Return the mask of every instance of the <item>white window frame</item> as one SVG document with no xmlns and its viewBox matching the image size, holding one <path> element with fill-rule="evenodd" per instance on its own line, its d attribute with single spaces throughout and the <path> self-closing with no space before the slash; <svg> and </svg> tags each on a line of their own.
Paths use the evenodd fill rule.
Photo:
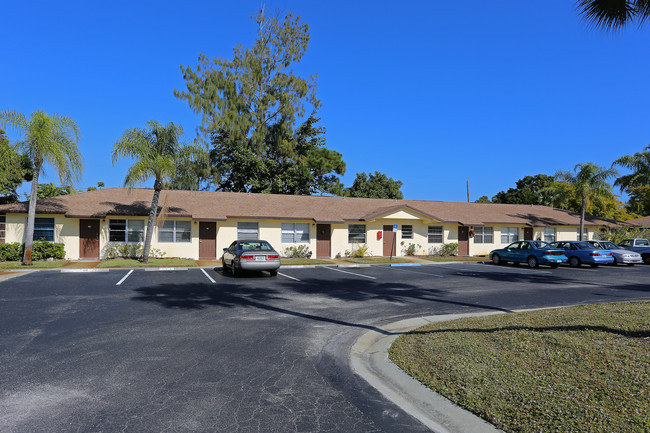
<svg viewBox="0 0 650 433">
<path fill-rule="evenodd" d="M 444 242 L 444 231 L 443 226 L 434 226 L 430 225 L 428 228 L 427 235 L 428 243 L 440 243 L 440 244 Z"/>
<path fill-rule="evenodd" d="M 109 242 L 114 243 L 125 243 L 136 244 L 144 241 L 145 237 L 145 221 L 140 219 L 132 219 L 117 218 L 109 220 L 108 228 L 109 236 Z M 125 229 L 121 230 L 111 229 L 111 224 L 117 221 L 125 221 Z M 124 240 L 111 240 L 111 234 L 118 232 L 124 232 Z M 141 236 L 140 240 L 134 240 L 136 241 L 129 240 L 129 234 L 136 234 L 141 232 Z M 131 225 L 136 225 L 136 223 L 142 223 L 142 229 L 132 228 L 128 227 Z"/>
<path fill-rule="evenodd" d="M 366 224 L 348 224 L 348 242 L 352 244 L 353 243 L 359 243 L 366 244 Z"/>
<path fill-rule="evenodd" d="M 509 244 L 515 242 L 519 240 L 519 227 L 501 227 L 501 243 L 505 244 Z"/>
<path fill-rule="evenodd" d="M 179 220 L 173 220 L 169 221 L 165 221 L 162 227 L 159 228 L 158 233 L 158 243 L 191 243 L 192 239 L 192 234 L 191 236 L 192 228 L 191 221 Z M 162 240 L 160 236 L 164 233 L 171 233 L 171 240 Z M 182 236 L 183 233 L 189 233 L 189 239 L 183 239 Z M 181 226 L 186 226 L 188 230 L 183 230 Z"/>
<path fill-rule="evenodd" d="M 237 222 L 237 240 L 259 240 L 259 222 Z"/>
<path fill-rule="evenodd" d="M 281 243 L 309 243 L 310 239 L 310 223 L 282 223 L 281 228 Z"/>
<path fill-rule="evenodd" d="M 547 242 L 555 242 L 557 239 L 557 232 L 556 228 L 552 227 L 545 227 L 544 230 L 544 241 Z"/>
<path fill-rule="evenodd" d="M 474 239 L 474 243 L 487 244 L 493 244 L 493 235 L 494 231 L 492 226 L 474 226 L 474 232 L 475 234 Z"/>
<path fill-rule="evenodd" d="M 33 241 L 39 241 L 43 238 L 45 238 L 45 241 L 54 242 L 55 240 L 55 233 L 56 223 L 54 217 L 35 217 L 34 224 L 34 230 Z M 38 231 L 51 233 L 51 240 L 48 235 L 47 238 L 44 236 L 39 236 L 35 233 Z M 48 226 L 45 228 L 38 228 L 39 222 L 43 225 L 45 224 L 44 220 L 48 220 L 47 222 Z M 51 222 L 51 229 L 50 226 L 50 220 Z"/>
<path fill-rule="evenodd" d="M 402 230 L 401 235 L 402 239 L 413 239 L 413 226 L 411 225 L 402 225 Z"/>
</svg>

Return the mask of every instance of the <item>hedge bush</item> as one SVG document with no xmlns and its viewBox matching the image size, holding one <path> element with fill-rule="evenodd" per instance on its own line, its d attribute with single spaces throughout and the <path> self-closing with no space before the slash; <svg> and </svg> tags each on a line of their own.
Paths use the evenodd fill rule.
<svg viewBox="0 0 650 433">
<path fill-rule="evenodd" d="M 64 243 L 57 243 L 46 241 L 36 241 L 33 243 L 32 254 L 32 260 L 60 259 L 64 259 L 65 257 Z M 12 243 L 0 244 L 0 261 L 22 261 L 24 254 L 24 244 L 16 242 Z"/>
</svg>

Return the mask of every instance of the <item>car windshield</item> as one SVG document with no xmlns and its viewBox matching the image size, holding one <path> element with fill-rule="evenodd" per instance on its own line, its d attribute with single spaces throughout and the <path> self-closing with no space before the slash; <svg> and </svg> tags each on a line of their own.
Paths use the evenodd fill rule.
<svg viewBox="0 0 650 433">
<path fill-rule="evenodd" d="M 273 251 L 272 246 L 268 242 L 264 241 L 244 241 L 239 243 L 242 251 Z"/>
<path fill-rule="evenodd" d="M 539 249 L 549 248 L 553 248 L 549 243 L 542 241 L 534 241 L 532 242 L 535 247 Z"/>
<path fill-rule="evenodd" d="M 592 245 L 586 242 L 577 242 L 573 245 L 575 245 L 580 249 L 589 250 L 587 249 L 592 249 L 596 248 Z"/>
</svg>

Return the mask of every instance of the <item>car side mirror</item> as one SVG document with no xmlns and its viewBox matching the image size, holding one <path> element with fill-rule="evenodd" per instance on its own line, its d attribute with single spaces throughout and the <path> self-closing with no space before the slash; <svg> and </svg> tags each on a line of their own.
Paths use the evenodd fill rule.
<svg viewBox="0 0 650 433">
<path fill-rule="evenodd" d="M 223 252 L 225 253 L 228 252 L 228 248 L 223 248 Z"/>
</svg>

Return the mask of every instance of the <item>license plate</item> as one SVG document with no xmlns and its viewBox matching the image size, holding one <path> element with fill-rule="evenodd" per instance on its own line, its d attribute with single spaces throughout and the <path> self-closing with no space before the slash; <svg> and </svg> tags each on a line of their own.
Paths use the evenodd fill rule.
<svg viewBox="0 0 650 433">
<path fill-rule="evenodd" d="M 258 261 L 265 261 L 267 257 L 258 255 L 256 257 L 255 255 L 255 260 Z"/>
</svg>

